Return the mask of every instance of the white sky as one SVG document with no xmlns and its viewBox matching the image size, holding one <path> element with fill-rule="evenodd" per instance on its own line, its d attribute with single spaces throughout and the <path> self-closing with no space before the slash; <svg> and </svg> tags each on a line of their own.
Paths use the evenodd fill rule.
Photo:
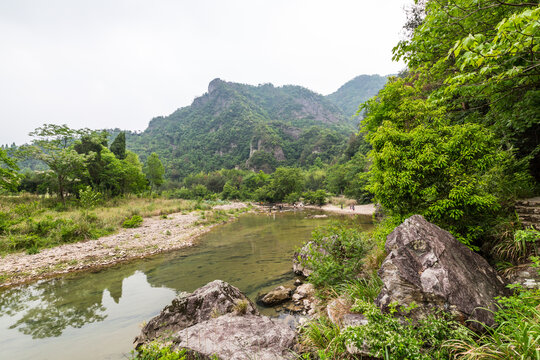
<svg viewBox="0 0 540 360">
<path fill-rule="evenodd" d="M 74 128 L 116 128 L 144 131 L 152 117 L 169 114 L 178 108 L 189 105 L 194 98 L 206 92 L 208 83 L 215 78 L 255 85 L 270 82 L 275 85 L 296 84 L 326 95 L 357 75 L 397 73 L 404 65 L 391 61 L 391 50 L 401 38 L 401 28 L 405 21 L 404 5 L 413 1 L 401 0 L 325 0 L 176 0 L 0 0 L 0 144 L 29 142 L 28 132 L 45 123 L 67 124 Z"/>
</svg>

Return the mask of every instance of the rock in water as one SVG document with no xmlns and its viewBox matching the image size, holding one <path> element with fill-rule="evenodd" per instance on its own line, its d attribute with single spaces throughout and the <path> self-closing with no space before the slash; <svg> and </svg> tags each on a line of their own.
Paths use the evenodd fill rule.
<svg viewBox="0 0 540 360">
<path fill-rule="evenodd" d="M 171 304 L 164 308 L 159 315 L 155 317 L 146 324 L 141 331 L 140 335 L 134 341 L 136 348 L 143 344 L 156 339 L 163 340 L 172 334 L 206 320 L 230 313 L 248 314 L 259 315 L 255 306 L 239 289 L 221 280 L 215 280 L 200 288 L 190 294 L 183 294 L 174 299 Z"/>
<path fill-rule="evenodd" d="M 296 341 L 296 333 L 285 323 L 274 321 L 267 317 L 250 315 L 242 316 L 236 316 L 229 314 L 206 321 L 175 333 L 172 340 L 174 349 L 185 348 L 202 358 L 208 358 L 214 354 L 220 359 L 236 360 L 245 359 L 270 360 L 293 359 L 292 349 Z"/>
<path fill-rule="evenodd" d="M 291 299 L 291 294 L 294 289 L 287 288 L 283 286 L 279 286 L 269 292 L 260 299 L 260 303 L 266 306 L 272 306 L 280 304 L 290 299 Z"/>
<path fill-rule="evenodd" d="M 468 319 L 475 320 L 490 326 L 494 324 L 493 313 L 485 309 L 495 310 L 494 297 L 506 294 L 505 284 L 486 260 L 455 239 L 450 233 L 426 221 L 421 215 L 414 215 L 407 219 L 388 236 L 385 248 L 388 255 L 383 262 L 378 273 L 384 284 L 383 288 L 375 302 L 382 309 L 387 311 L 394 302 L 400 309 L 417 306 L 408 313 L 414 319 L 418 319 L 438 309 L 448 311 L 463 322 Z M 469 322 L 470 327 L 480 331 L 482 326 L 475 322 Z"/>
</svg>

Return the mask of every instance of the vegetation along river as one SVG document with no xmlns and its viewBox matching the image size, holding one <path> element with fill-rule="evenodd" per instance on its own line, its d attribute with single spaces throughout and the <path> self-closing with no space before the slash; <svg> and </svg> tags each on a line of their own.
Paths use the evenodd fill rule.
<svg viewBox="0 0 540 360">
<path fill-rule="evenodd" d="M 323 218 L 312 218 L 320 212 L 306 210 L 266 214 L 245 214 L 235 222 L 219 226 L 201 237 L 197 246 L 117 266 L 96 272 L 75 274 L 61 278 L 0 291 L 0 359 L 126 359 L 132 348 L 132 341 L 139 332 L 141 324 L 154 316 L 180 292 L 191 291 L 215 279 L 224 280 L 236 286 L 254 300 L 259 292 L 267 291 L 279 284 L 292 280 L 291 261 L 293 251 L 310 238 L 312 230 L 333 220 L 345 221 L 343 217 L 333 215 Z M 368 229 L 372 226 L 370 216 L 358 217 L 353 221 Z M 272 315 L 271 309 L 261 309 L 266 315 Z"/>
</svg>

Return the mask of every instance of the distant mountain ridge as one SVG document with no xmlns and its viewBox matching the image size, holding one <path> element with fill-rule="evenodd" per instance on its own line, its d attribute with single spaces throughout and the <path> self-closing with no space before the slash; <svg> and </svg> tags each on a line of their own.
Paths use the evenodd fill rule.
<svg viewBox="0 0 540 360">
<path fill-rule="evenodd" d="M 269 83 L 255 86 L 214 79 L 209 83 L 208 92 L 195 99 L 191 105 L 179 109 L 168 116 L 157 117 L 151 120 L 147 129 L 141 133 L 127 133 L 127 147 L 139 154 L 143 160 L 152 152 L 156 152 L 165 165 L 168 178 L 179 180 L 191 173 L 216 170 L 222 168 L 245 168 L 270 172 L 278 166 L 309 166 L 319 159 L 323 162 L 330 163 L 343 153 L 350 135 L 357 130 L 354 121 L 344 109 L 359 106 L 346 103 L 340 96 L 356 101 L 358 94 L 353 94 L 357 86 L 341 87 L 337 92 L 326 97 L 300 86 L 289 85 L 277 87 Z M 361 96 L 365 97 L 367 92 L 375 93 L 373 80 L 362 92 Z"/>
<path fill-rule="evenodd" d="M 346 83 L 333 93 L 326 96 L 327 99 L 331 101 L 342 110 L 343 113 L 349 118 L 354 118 L 360 104 L 366 101 L 377 94 L 379 90 L 383 88 L 388 79 L 388 76 L 374 75 L 360 75 Z M 359 119 L 355 120 L 355 124 L 358 124 Z"/>
</svg>

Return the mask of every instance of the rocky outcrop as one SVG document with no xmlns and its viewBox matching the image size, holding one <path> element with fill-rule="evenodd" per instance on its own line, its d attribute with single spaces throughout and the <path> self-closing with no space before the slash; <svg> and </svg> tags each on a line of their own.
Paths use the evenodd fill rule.
<svg viewBox="0 0 540 360">
<path fill-rule="evenodd" d="M 293 289 L 282 286 L 277 287 L 260 298 L 259 302 L 265 306 L 272 306 L 280 304 L 291 299 L 291 295 L 293 291 Z"/>
<path fill-rule="evenodd" d="M 385 311 L 394 303 L 398 305 L 398 310 L 411 309 L 408 315 L 414 319 L 418 319 L 438 309 L 448 311 L 456 316 L 459 321 L 475 320 L 488 325 L 494 325 L 493 313 L 487 309 L 494 310 L 494 297 L 504 295 L 506 291 L 504 282 L 482 257 L 473 252 L 454 238 L 450 233 L 428 222 L 421 215 L 414 215 L 406 220 L 388 236 L 386 244 L 387 255 L 378 273 L 384 284 L 383 288 L 375 303 Z M 480 329 L 481 325 L 475 322 L 468 322 L 472 328 Z"/>
<path fill-rule="evenodd" d="M 155 340 L 159 343 L 169 345 L 175 350 L 186 349 L 189 354 L 188 358 L 205 359 L 210 359 L 216 356 L 220 359 L 266 359 L 270 360 L 293 359 L 292 350 L 296 344 L 296 334 L 287 323 L 260 316 L 253 303 L 235 287 L 220 280 L 216 280 L 189 294 L 183 294 L 173 300 L 172 304 L 166 307 L 142 329 L 141 333 L 135 340 L 136 348 L 148 342 Z"/>
<path fill-rule="evenodd" d="M 200 288 L 190 294 L 186 293 L 179 296 L 173 300 L 171 304 L 164 308 L 159 315 L 155 317 L 146 324 L 141 331 L 140 335 L 134 341 L 136 348 L 145 343 L 155 340 L 163 340 L 169 337 L 174 333 L 199 323 L 229 313 L 248 314 L 259 315 L 255 306 L 239 289 L 221 280 L 215 280 Z"/>
<path fill-rule="evenodd" d="M 231 314 L 223 316 L 206 321 L 175 333 L 172 339 L 173 348 L 177 349 L 184 348 L 204 359 L 216 354 L 219 359 L 249 359 L 268 360 L 293 359 L 292 349 L 295 344 L 296 333 L 286 324 L 272 320 L 268 317 L 249 315 L 239 317 Z"/>
</svg>

